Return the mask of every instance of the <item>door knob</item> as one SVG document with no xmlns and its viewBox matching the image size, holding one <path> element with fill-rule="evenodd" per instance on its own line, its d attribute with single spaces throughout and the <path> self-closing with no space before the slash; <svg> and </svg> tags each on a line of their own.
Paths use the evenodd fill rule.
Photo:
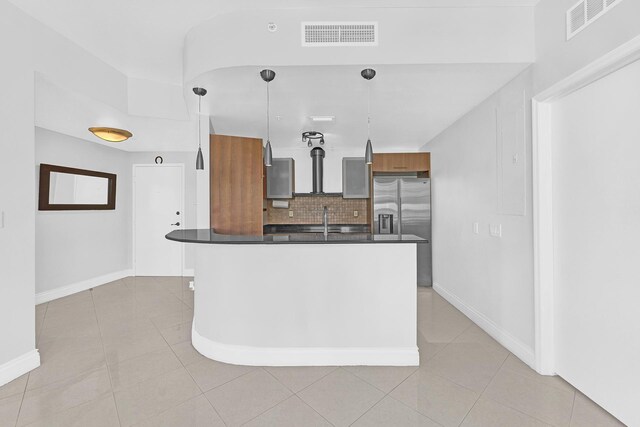
<svg viewBox="0 0 640 427">
<path fill-rule="evenodd" d="M 180 226 L 180 222 L 176 222 L 175 224 L 170 224 L 173 226 Z"/>
</svg>

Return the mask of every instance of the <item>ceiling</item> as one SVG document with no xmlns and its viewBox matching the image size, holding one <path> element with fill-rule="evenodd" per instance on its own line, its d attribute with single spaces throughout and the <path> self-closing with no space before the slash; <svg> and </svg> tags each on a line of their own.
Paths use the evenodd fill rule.
<svg viewBox="0 0 640 427">
<path fill-rule="evenodd" d="M 220 14 L 247 9 L 395 7 L 471 7 L 534 6 L 539 0 L 271 0 L 266 8 L 263 0 L 108 0 L 9 0 L 14 4 L 38 20 L 55 30 L 130 77 L 147 79 L 174 84 L 182 84 L 182 55 L 184 38 L 188 31 L 199 23 Z"/>
<path fill-rule="evenodd" d="M 393 148 L 418 149 L 521 72 L 529 64 L 466 64 L 442 65 L 392 65 L 376 66 L 377 74 L 371 82 L 371 138 L 377 148 Z M 347 148 L 364 146 L 367 133 L 367 81 L 360 76 L 361 66 L 333 66 L 307 67 L 275 67 L 276 77 L 270 84 L 271 110 L 271 141 L 274 149 L 302 147 L 301 133 L 310 129 L 324 132 L 327 148 Z M 198 84 L 208 89 L 209 93 L 203 98 L 203 113 L 211 114 L 211 123 L 216 133 L 266 138 L 266 84 L 259 76 L 260 68 L 252 67 L 215 70 L 198 80 Z M 335 121 L 330 123 L 311 122 L 310 116 L 335 116 Z"/>
</svg>

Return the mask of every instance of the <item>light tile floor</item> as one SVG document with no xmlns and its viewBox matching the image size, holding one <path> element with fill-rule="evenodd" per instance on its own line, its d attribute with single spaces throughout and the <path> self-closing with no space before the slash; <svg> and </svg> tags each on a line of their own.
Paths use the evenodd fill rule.
<svg viewBox="0 0 640 427">
<path fill-rule="evenodd" d="M 41 367 L 0 388 L 0 426 L 164 426 L 173 427 L 206 426 L 463 426 L 621 426 L 619 422 L 559 377 L 543 377 L 538 375 L 432 290 L 418 289 L 418 340 L 421 356 L 421 367 L 295 367 L 261 368 L 229 365 L 209 360 L 198 354 L 189 343 L 193 309 L 193 294 L 188 289 L 188 278 L 131 277 L 35 307 L 37 343 L 42 359 Z"/>
</svg>

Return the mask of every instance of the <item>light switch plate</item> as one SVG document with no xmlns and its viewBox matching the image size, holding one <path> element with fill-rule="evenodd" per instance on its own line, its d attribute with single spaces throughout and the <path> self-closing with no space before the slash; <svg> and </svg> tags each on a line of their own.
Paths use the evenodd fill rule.
<svg viewBox="0 0 640 427">
<path fill-rule="evenodd" d="M 288 215 L 290 218 L 294 217 L 294 213 L 293 210 L 289 210 Z"/>
<path fill-rule="evenodd" d="M 474 222 L 473 225 L 473 233 L 475 234 L 479 234 L 479 224 L 478 222 Z"/>
<path fill-rule="evenodd" d="M 494 237 L 502 237 L 502 229 L 501 224 L 490 224 L 490 235 Z"/>
<path fill-rule="evenodd" d="M 353 212 L 353 216 L 356 217 L 358 217 L 359 213 L 357 210 L 354 210 Z"/>
</svg>

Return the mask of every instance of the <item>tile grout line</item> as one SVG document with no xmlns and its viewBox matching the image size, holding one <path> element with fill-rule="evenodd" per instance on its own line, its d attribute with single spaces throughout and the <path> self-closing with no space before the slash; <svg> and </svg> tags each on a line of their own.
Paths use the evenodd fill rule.
<svg viewBox="0 0 640 427">
<path fill-rule="evenodd" d="M 15 426 L 17 426 L 19 421 L 20 415 L 24 401 L 27 392 L 28 384 L 30 379 L 31 371 L 27 372 L 27 381 L 25 382 L 25 386 L 22 395 L 22 397 L 17 415 L 16 414 Z M 46 302 L 43 316 L 40 327 L 40 332 L 36 336 L 36 347 L 37 349 L 37 344 L 39 337 L 42 332 L 48 309 L 49 302 Z"/>
<path fill-rule="evenodd" d="M 417 369 L 409 375 L 387 393 L 370 408 L 353 422 L 351 425 L 355 424 L 357 421 L 369 412 L 378 404 L 385 398 L 388 397 L 397 401 L 409 409 L 417 413 L 438 424 L 437 422 L 426 415 L 410 407 L 403 402 L 393 398 L 390 394 L 394 391 L 420 370 L 423 366 L 418 365 Z M 442 351 L 457 338 L 460 336 L 470 328 L 473 326 L 473 322 L 457 335 L 449 342 L 434 354 L 432 358 Z M 372 384 L 356 375 L 357 374 L 352 374 L 371 385 L 378 390 L 380 390 Z M 437 374 L 431 373 L 432 374 L 439 377 L 449 381 L 448 379 L 441 377 Z M 423 334 L 423 337 L 427 343 L 429 343 L 426 339 Z M 416 333 L 421 333 L 418 329 Z M 454 382 L 456 384 L 462 387 L 462 386 Z"/>
<path fill-rule="evenodd" d="M 118 419 L 120 426 L 122 426 L 122 421 L 119 412 L 117 402 L 115 398 L 115 394 L 109 364 L 107 363 L 107 359 L 106 350 L 104 344 L 102 331 L 98 317 L 93 293 L 93 288 L 91 288 L 90 291 L 94 313 L 100 336 L 101 347 L 102 347 L 104 358 L 104 362 L 107 370 L 107 374 L 110 384 L 111 394 Z"/>
<path fill-rule="evenodd" d="M 502 402 L 499 402 L 491 398 L 485 396 L 485 393 L 488 387 L 492 384 L 499 373 L 502 370 L 508 359 L 512 354 L 510 351 L 509 354 L 503 363 L 500 368 L 492 378 L 488 385 L 485 387 L 478 400 L 483 397 L 488 400 L 492 402 L 510 409 L 545 424 L 549 424 L 548 422 L 541 419 L 536 416 L 526 413 L 519 409 Z M 509 370 L 512 373 L 520 377 L 537 382 L 540 382 L 536 379 L 533 379 L 523 374 L 517 372 L 508 368 L 504 368 Z M 576 393 L 574 391 L 574 399 L 572 403 L 572 412 L 571 419 L 573 415 L 573 406 L 575 402 Z M 559 388 L 552 386 L 548 385 L 548 387 L 554 388 L 560 390 Z"/>
<path fill-rule="evenodd" d="M 147 314 L 145 314 L 145 318 L 150 321 L 153 326 L 154 330 L 161 336 L 163 340 L 167 345 L 170 350 L 174 355 L 178 361 L 182 365 L 182 369 L 187 373 L 201 393 L 197 396 L 203 395 L 209 403 L 212 408 L 220 418 L 226 426 L 226 423 L 222 419 L 213 405 L 208 400 L 204 394 L 204 393 L 189 371 L 181 360 L 177 355 L 160 330 Z M 150 419 L 155 416 L 166 413 L 167 412 L 196 397 L 195 395 L 194 397 L 180 402 L 175 405 L 169 407 L 140 421 L 135 424 L 137 424 Z M 170 292 L 164 290 L 162 291 L 176 298 L 183 304 L 189 308 L 180 298 L 178 298 Z M 177 368 L 177 369 L 158 375 L 154 378 L 179 370 L 181 368 Z M 134 285 L 132 292 L 136 293 Z M 141 382 L 145 382 L 153 378 L 150 378 Z M 141 384 L 140 382 L 135 385 Z M 131 277 L 136 277 L 134 276 L 128 276 Z M 150 277 L 148 276 L 142 276 L 145 277 Z M 134 359 L 132 358 L 127 360 Z M 129 388 L 134 386 L 130 386 Z M 182 281 L 181 284 L 182 287 Z M 115 401 L 115 395 L 114 398 Z"/>
<path fill-rule="evenodd" d="M 574 416 L 575 406 L 577 398 L 577 394 L 578 393 L 574 392 L 574 398 L 572 404 L 571 415 L 569 421 L 569 426 L 570 426 L 573 420 Z"/>
<path fill-rule="evenodd" d="M 298 395 L 298 393 L 288 387 L 283 383 L 268 370 L 267 367 L 263 367 L 263 370 L 267 372 L 270 375 L 279 383 L 292 392 L 292 395 L 285 400 L 285 401 L 294 396 L 296 397 L 308 407 L 310 408 L 317 414 L 331 425 L 335 425 L 328 420 L 314 408 L 305 401 L 302 397 Z M 322 379 L 334 372 L 339 368 L 337 367 L 318 379 L 302 389 L 301 391 L 320 381 Z M 248 421 L 249 422 L 252 420 Z"/>
<path fill-rule="evenodd" d="M 213 404 L 209 400 L 205 394 L 205 393 L 225 384 L 233 380 L 231 380 L 213 388 L 205 392 L 200 386 L 184 363 L 176 353 L 172 345 L 168 343 L 166 339 L 154 322 L 152 320 L 151 324 L 152 323 L 156 329 L 160 334 L 165 342 L 169 347 L 171 351 L 180 363 L 185 371 L 196 385 L 201 392 L 201 394 L 209 404 L 209 405 L 218 416 L 225 426 L 227 426 L 227 424 Z M 180 297 L 179 300 L 193 312 L 193 308 L 188 306 Z M 184 284 L 181 278 L 181 292 L 184 292 Z M 235 378 L 239 378 L 253 371 L 252 370 Z M 158 415 L 164 413 L 173 408 L 170 408 L 165 411 L 160 412 Z M 194 318 L 193 320 L 194 313 L 191 317 L 191 321 L 193 324 Z M 185 341 L 191 344 L 191 340 Z M 192 291 L 189 288 L 189 292 L 195 292 Z M 182 278 L 185 276 L 179 276 Z M 185 402 L 179 403 L 181 404 Z"/>
<path fill-rule="evenodd" d="M 486 390 L 493 381 L 494 379 L 498 374 L 506 362 L 509 356 L 509 354 L 507 354 L 507 355 L 499 367 L 489 381 L 478 395 L 478 397 L 472 406 L 467 412 L 459 424 L 460 427 L 462 425 L 478 402 L 483 396 Z"/>
<path fill-rule="evenodd" d="M 44 384 L 34 388 L 28 391 L 28 384 L 30 377 L 31 372 L 29 372 L 28 380 L 25 389 L 24 395 L 29 391 L 35 391 L 66 380 L 70 378 L 76 378 L 81 375 L 86 374 L 91 374 L 97 372 L 102 368 L 98 367 L 78 374 L 78 373 L 70 377 L 67 377 L 53 381 L 48 384 Z M 49 416 L 58 414 L 72 409 L 77 408 L 83 405 L 97 400 L 102 397 L 106 396 L 109 393 L 106 393 L 92 400 L 91 400 L 71 406 L 60 411 L 55 411 Z M 32 424 L 41 420 L 42 419 L 36 419 L 28 424 Z M 21 402 L 20 411 L 21 411 L 24 400 L 24 396 L 23 397 L 23 402 Z M 48 302 L 47 307 L 45 314 L 48 310 Z M 19 420 L 18 418 L 17 424 Z M 44 324 L 44 318 L 43 321 Z"/>
<path fill-rule="evenodd" d="M 296 394 L 292 392 L 292 394 L 288 396 L 283 400 L 270 407 L 252 418 L 241 424 L 243 426 L 264 414 L 270 410 L 281 404 L 295 395 Z M 257 367 L 269 375 L 273 377 L 270 373 L 268 373 L 264 367 Z M 282 384 L 276 379 L 277 382 L 291 392 L 292 391 Z M 254 370 L 250 372 L 255 372 L 255 370 Z"/>
<path fill-rule="evenodd" d="M 25 387 L 23 391 L 21 400 L 20 405 L 18 411 L 16 415 L 15 424 L 13 425 L 17 426 L 18 424 L 20 414 L 24 400 L 27 391 L 27 387 L 30 376 L 31 371 L 27 373 L 27 380 L 25 383 Z"/>
</svg>

